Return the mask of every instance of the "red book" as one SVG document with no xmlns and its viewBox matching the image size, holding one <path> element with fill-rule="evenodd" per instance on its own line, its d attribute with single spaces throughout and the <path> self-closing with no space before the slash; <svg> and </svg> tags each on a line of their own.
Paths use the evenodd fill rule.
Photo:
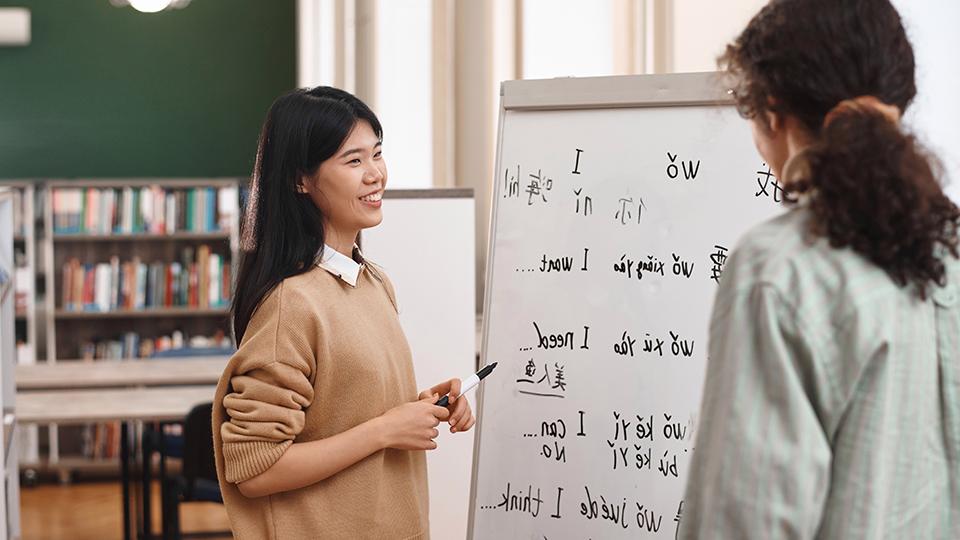
<svg viewBox="0 0 960 540">
<path fill-rule="evenodd" d="M 71 301 L 75 310 L 82 310 L 84 278 L 83 268 L 78 259 L 75 258 L 71 260 L 71 277 L 70 279 L 72 287 L 71 297 Z"/>
<path fill-rule="evenodd" d="M 173 278 L 174 280 L 172 265 L 168 264 L 165 267 L 165 285 L 164 306 L 169 307 L 173 305 Z"/>
<path fill-rule="evenodd" d="M 84 268 L 83 281 L 83 288 L 82 305 L 85 306 L 95 304 L 95 271 L 91 264 Z"/>
<path fill-rule="evenodd" d="M 224 262 L 222 270 L 222 278 L 221 282 L 222 286 L 221 298 L 226 302 L 229 302 L 231 297 L 230 264 L 226 262 Z"/>
<path fill-rule="evenodd" d="M 123 309 L 128 309 L 132 307 L 133 291 L 132 285 L 133 283 L 132 263 L 128 262 L 123 263 L 121 268 L 122 276 L 121 296 L 120 307 Z"/>
</svg>

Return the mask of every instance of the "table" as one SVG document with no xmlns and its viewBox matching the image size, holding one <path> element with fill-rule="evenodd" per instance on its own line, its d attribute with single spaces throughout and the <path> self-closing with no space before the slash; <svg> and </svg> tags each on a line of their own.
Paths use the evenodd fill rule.
<svg viewBox="0 0 960 540">
<path fill-rule="evenodd" d="M 150 531 L 142 528 L 139 513 L 135 524 L 131 514 L 130 459 L 129 423 L 138 421 L 145 422 L 170 421 L 183 419 L 194 405 L 213 400 L 216 386 L 207 385 L 199 386 L 183 386 L 111 389 L 75 389 L 32 391 L 17 391 L 17 422 L 47 424 L 51 423 L 62 424 L 116 421 L 121 422 L 121 476 L 123 495 L 124 540 L 136 538 Z M 149 464 L 144 464 L 144 470 L 149 472 Z M 136 525 L 135 529 L 131 532 L 131 525 Z"/>
<path fill-rule="evenodd" d="M 53 364 L 16 365 L 16 381 L 18 390 L 84 388 L 100 388 L 134 386 L 216 384 L 229 359 L 226 355 L 218 357 L 198 357 L 143 360 L 110 361 L 104 360 L 91 362 L 77 361 L 63 361 Z"/>
<path fill-rule="evenodd" d="M 170 421 L 182 419 L 193 405 L 206 401 L 212 401 L 216 386 L 204 385 L 200 386 L 187 386 L 111 389 L 58 390 L 18 392 L 16 412 L 18 422 L 48 424 L 48 423 L 69 424 L 116 421 Z"/>
<path fill-rule="evenodd" d="M 115 391 L 98 392 L 98 398 L 86 393 L 64 393 L 68 390 L 141 386 L 215 384 L 229 360 L 229 356 L 193 356 L 159 359 L 100 361 L 62 360 L 54 364 L 16 365 L 16 378 L 18 390 L 18 421 L 25 423 L 79 423 L 121 420 L 121 444 L 128 444 L 128 421 L 160 421 L 181 420 L 194 403 L 212 400 L 213 391 L 205 399 L 194 399 L 189 389 L 165 390 L 161 392 L 111 393 Z M 129 476 L 124 477 L 121 469 L 124 495 L 125 538 L 129 535 Z M 144 513 L 143 530 L 150 530 L 149 501 L 150 491 L 144 490 L 143 495 Z M 78 406 L 66 411 L 59 407 L 48 407 L 43 404 L 49 401 L 68 403 L 78 399 Z M 121 468 L 125 465 L 124 460 L 129 458 L 129 446 L 121 454 Z M 144 466 L 144 483 L 149 483 L 149 468 Z M 117 408 L 115 403 L 125 403 L 123 411 Z M 41 390 L 59 390 L 59 392 L 33 392 Z M 24 406 L 35 408 L 27 413 Z M 103 405 L 112 401 L 105 410 Z M 126 465 L 129 474 L 129 461 Z"/>
</svg>

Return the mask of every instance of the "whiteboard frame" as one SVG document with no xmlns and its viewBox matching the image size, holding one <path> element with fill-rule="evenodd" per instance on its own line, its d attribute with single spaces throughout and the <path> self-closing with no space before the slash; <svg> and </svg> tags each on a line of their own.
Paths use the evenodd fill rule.
<svg viewBox="0 0 960 540">
<path fill-rule="evenodd" d="M 505 81 L 501 83 L 496 148 L 489 235 L 487 241 L 487 255 L 480 350 L 480 366 L 489 364 L 486 356 L 488 336 L 492 278 L 495 258 L 496 219 L 500 196 L 499 171 L 501 167 L 504 122 L 507 111 L 582 110 L 622 108 L 682 107 L 699 106 L 734 106 L 732 91 L 723 88 L 721 71 L 656 75 L 638 75 Z M 482 433 L 484 384 L 477 391 L 477 423 L 475 428 L 467 538 L 472 540 L 476 516 L 477 476 Z"/>
</svg>

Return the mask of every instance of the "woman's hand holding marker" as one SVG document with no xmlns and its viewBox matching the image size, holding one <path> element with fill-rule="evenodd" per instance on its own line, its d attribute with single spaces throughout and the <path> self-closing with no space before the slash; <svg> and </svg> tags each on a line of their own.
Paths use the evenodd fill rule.
<svg viewBox="0 0 960 540">
<path fill-rule="evenodd" d="M 405 450 L 432 450 L 438 447 L 434 440 L 439 434 L 436 428 L 442 420 L 446 420 L 450 417 L 450 413 L 446 408 L 435 406 L 437 395 L 429 395 L 425 392 L 420 395 L 419 401 L 402 404 L 391 409 L 379 418 L 383 420 L 381 430 L 384 447 Z"/>
<path fill-rule="evenodd" d="M 467 399 L 461 396 L 461 380 L 457 377 L 434 386 L 420 394 L 420 399 L 432 398 L 432 403 L 437 403 L 437 397 L 445 395 L 449 398 L 446 409 L 451 413 L 447 421 L 450 427 L 450 433 L 469 431 L 475 423 L 475 418 Z"/>
</svg>

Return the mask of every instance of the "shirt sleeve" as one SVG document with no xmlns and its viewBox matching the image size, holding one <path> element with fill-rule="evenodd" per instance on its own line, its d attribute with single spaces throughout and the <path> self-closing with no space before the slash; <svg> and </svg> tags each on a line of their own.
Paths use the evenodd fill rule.
<svg viewBox="0 0 960 540">
<path fill-rule="evenodd" d="M 831 448 L 820 415 L 828 382 L 816 364 L 815 348 L 802 328 L 802 322 L 771 285 L 758 284 L 735 294 L 717 310 L 711 323 L 708 365 L 695 449 L 692 455 L 678 538 L 797 539 L 815 537 L 830 484 Z"/>
<path fill-rule="evenodd" d="M 222 403 L 229 419 L 220 425 L 226 480 L 233 483 L 239 483 L 254 477 L 269 469 L 284 453 L 304 427 L 305 411 L 314 398 L 314 388 L 310 378 L 316 364 L 313 350 L 304 334 L 304 322 L 291 323 L 290 305 L 285 307 L 282 283 L 258 308 L 251 319 L 241 345 L 230 364 L 229 387 Z"/>
</svg>

